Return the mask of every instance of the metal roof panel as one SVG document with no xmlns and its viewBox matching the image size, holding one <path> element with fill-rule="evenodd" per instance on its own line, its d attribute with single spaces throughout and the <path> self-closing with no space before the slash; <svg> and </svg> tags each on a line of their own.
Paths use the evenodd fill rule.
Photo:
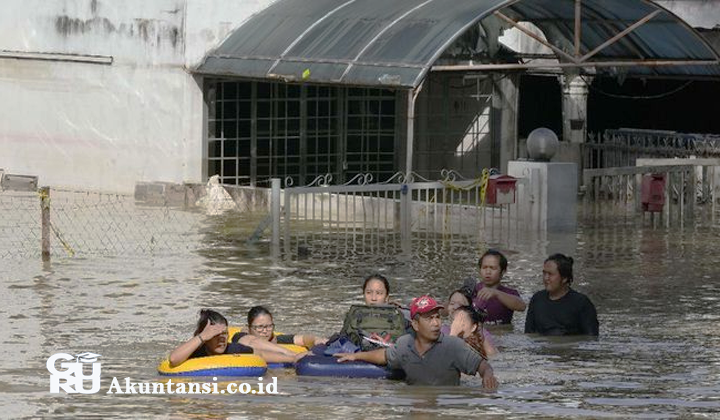
<svg viewBox="0 0 720 420">
<path fill-rule="evenodd" d="M 310 82 L 373 86 L 417 87 L 433 64 L 452 43 L 483 18 L 500 9 L 515 20 L 531 22 L 543 30 L 548 40 L 567 49 L 574 39 L 575 0 L 279 0 L 249 19 L 237 29 L 215 50 L 210 53 L 196 71 L 200 73 L 306 81 Z M 593 60 L 648 59 L 717 60 L 717 54 L 698 34 L 678 18 L 648 0 L 582 0 L 582 54 L 593 50 L 635 22 L 658 10 L 662 11 L 646 23 L 597 53 Z M 654 74 L 714 74 L 715 70 L 697 66 L 674 66 L 648 70 Z M 628 71 L 635 72 L 637 67 L 628 67 Z"/>
</svg>

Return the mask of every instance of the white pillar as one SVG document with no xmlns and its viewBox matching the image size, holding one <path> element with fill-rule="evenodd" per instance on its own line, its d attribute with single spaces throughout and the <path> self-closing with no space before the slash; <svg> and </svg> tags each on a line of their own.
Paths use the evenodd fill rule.
<svg viewBox="0 0 720 420">
<path fill-rule="evenodd" d="M 493 115 L 492 124 L 493 140 L 499 147 L 497 157 L 499 160 L 499 168 L 502 173 L 507 173 L 508 162 L 517 158 L 516 154 L 517 146 L 517 122 L 519 98 L 519 76 L 510 74 L 502 77 L 493 77 L 494 88 L 493 91 Z"/>
<path fill-rule="evenodd" d="M 585 142 L 587 131 L 587 102 L 589 90 L 589 83 L 592 83 L 592 76 L 564 75 L 560 77 L 562 87 L 563 127 L 563 140 L 572 143 L 579 144 Z"/>
</svg>

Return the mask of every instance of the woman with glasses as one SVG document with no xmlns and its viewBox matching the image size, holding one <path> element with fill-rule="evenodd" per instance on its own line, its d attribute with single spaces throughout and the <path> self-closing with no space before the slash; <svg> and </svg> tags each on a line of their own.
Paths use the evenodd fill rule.
<svg viewBox="0 0 720 420">
<path fill-rule="evenodd" d="M 247 318 L 248 326 L 250 335 L 274 344 L 285 344 L 296 345 L 310 348 L 317 344 L 325 344 L 328 339 L 309 334 L 298 335 L 300 334 L 275 334 L 274 329 L 275 326 L 272 315 L 269 310 L 262 306 L 255 306 L 250 309 Z M 239 333 L 234 337 L 243 337 L 248 333 Z"/>
</svg>

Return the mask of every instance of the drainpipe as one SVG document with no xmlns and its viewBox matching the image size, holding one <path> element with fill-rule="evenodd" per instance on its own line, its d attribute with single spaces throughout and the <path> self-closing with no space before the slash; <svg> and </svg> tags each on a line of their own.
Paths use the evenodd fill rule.
<svg viewBox="0 0 720 420">
<path fill-rule="evenodd" d="M 400 199 L 400 215 L 401 238 L 402 248 L 404 252 L 409 252 L 410 248 L 411 223 L 412 209 L 412 193 L 410 189 L 413 157 L 414 130 L 415 108 L 415 102 L 423 84 L 408 92 L 407 128 L 405 180 L 401 190 Z"/>
<path fill-rule="evenodd" d="M 408 178 L 413 169 L 413 164 L 412 166 L 413 158 L 414 136 L 415 103 L 417 98 L 422 88 L 423 84 L 422 83 L 416 88 L 408 92 L 407 115 L 407 120 L 406 161 L 405 173 Z"/>
</svg>

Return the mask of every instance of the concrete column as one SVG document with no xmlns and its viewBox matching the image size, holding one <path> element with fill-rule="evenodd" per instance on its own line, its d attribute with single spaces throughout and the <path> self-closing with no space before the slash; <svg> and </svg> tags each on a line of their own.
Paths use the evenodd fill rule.
<svg viewBox="0 0 720 420">
<path fill-rule="evenodd" d="M 493 149 L 493 161 L 499 163 L 499 168 L 502 173 L 507 173 L 509 161 L 517 158 L 517 131 L 519 95 L 519 75 L 513 75 L 509 74 L 502 77 L 493 76 L 493 93 L 492 128 L 494 146 Z"/>
<path fill-rule="evenodd" d="M 554 232 L 562 232 L 575 231 L 577 224 L 577 179 L 578 167 L 575 163 L 552 162 L 515 161 L 510 161 L 508 165 L 508 174 L 515 177 L 528 179 L 528 190 L 522 199 L 529 203 L 527 226 L 541 231 Z"/>
<path fill-rule="evenodd" d="M 589 88 L 588 83 L 592 83 L 592 77 L 585 76 L 581 77 L 576 75 L 564 75 L 560 77 L 562 86 L 563 128 L 563 140 L 568 142 L 577 144 L 584 143 L 587 135 L 587 103 Z"/>
<path fill-rule="evenodd" d="M 576 164 L 578 169 L 577 174 L 577 185 L 583 185 L 582 172 L 584 166 L 581 145 L 586 142 L 587 132 L 587 102 L 589 90 L 589 83 L 592 83 L 593 78 L 589 76 L 580 76 L 573 74 L 566 74 L 560 77 L 562 88 L 563 131 L 561 149 L 557 156 L 557 161 L 572 162 Z"/>
</svg>

